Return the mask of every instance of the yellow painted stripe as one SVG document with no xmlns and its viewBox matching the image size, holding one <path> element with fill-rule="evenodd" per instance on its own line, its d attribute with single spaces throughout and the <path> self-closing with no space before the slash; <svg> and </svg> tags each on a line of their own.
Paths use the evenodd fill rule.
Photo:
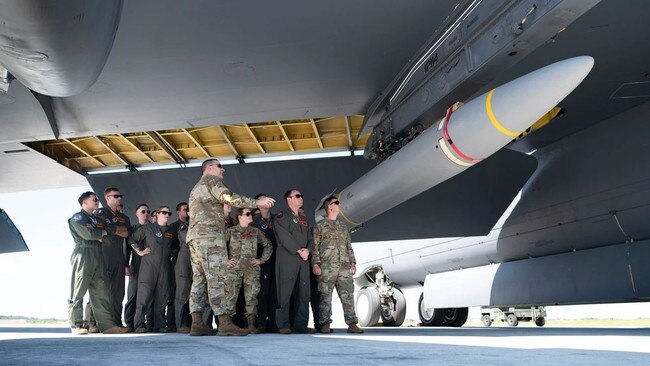
<svg viewBox="0 0 650 366">
<path fill-rule="evenodd" d="M 520 133 L 510 131 L 501 125 L 496 118 L 493 112 L 491 103 L 493 92 L 494 94 L 495 89 L 492 89 L 488 94 L 486 100 L 486 111 L 489 118 L 491 122 L 495 127 L 499 131 L 503 134 L 509 136 L 513 137 L 517 137 Z"/>
<path fill-rule="evenodd" d="M 351 224 L 355 226 L 357 226 L 361 225 L 360 223 L 356 223 L 350 220 L 344 213 L 341 207 L 340 206 L 339 211 L 343 218 Z M 338 196 L 338 199 L 340 203 L 341 201 L 341 196 L 343 192 L 340 192 Z"/>
</svg>

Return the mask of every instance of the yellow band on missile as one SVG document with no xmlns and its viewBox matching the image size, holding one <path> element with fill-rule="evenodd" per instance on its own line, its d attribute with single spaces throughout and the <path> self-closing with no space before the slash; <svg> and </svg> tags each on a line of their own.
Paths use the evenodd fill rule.
<svg viewBox="0 0 650 366">
<path fill-rule="evenodd" d="M 360 223 L 356 223 L 352 221 L 344 214 L 343 210 L 339 207 L 339 211 L 343 218 L 351 224 L 355 226 L 357 226 L 361 225 Z M 341 202 L 341 194 L 344 192 L 340 192 L 337 199 Z"/>
<path fill-rule="evenodd" d="M 520 133 L 510 131 L 501 125 L 496 118 L 493 112 L 491 102 L 492 96 L 495 90 L 496 89 L 492 89 L 488 94 L 486 100 L 486 111 L 489 118 L 491 122 L 495 127 L 499 131 L 503 134 L 509 136 L 513 137 L 517 137 Z"/>
</svg>

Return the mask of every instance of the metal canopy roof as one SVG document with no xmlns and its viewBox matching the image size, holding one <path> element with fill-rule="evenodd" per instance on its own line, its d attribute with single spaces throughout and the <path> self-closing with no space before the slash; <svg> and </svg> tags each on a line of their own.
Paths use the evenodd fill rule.
<svg viewBox="0 0 650 366">
<path fill-rule="evenodd" d="M 275 155 L 289 155 L 294 153 L 347 151 L 364 148 L 368 135 L 357 138 L 364 116 L 354 115 L 327 118 L 219 125 L 206 127 L 174 129 L 70 138 L 26 143 L 27 145 L 73 170 L 83 174 L 99 171 L 109 168 L 128 168 L 135 171 L 140 167 L 156 165 L 183 164 L 200 161 L 209 157 L 237 159 Z"/>
</svg>

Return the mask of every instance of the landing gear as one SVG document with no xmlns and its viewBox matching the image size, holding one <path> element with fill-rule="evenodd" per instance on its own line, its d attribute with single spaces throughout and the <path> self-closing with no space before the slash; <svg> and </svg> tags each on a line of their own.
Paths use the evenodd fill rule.
<svg viewBox="0 0 650 366">
<path fill-rule="evenodd" d="M 356 299 L 356 307 L 359 325 L 363 327 L 376 326 L 380 318 L 384 326 L 401 326 L 405 319 L 406 315 L 406 300 L 404 295 L 401 290 L 394 285 L 385 275 L 380 267 L 371 273 L 365 273 L 370 285 L 362 288 L 358 293 Z"/>
<path fill-rule="evenodd" d="M 419 300 L 418 309 L 421 325 L 426 326 L 436 326 L 459 327 L 465 324 L 468 316 L 468 308 L 440 308 L 436 309 L 430 308 L 426 308 L 424 304 L 424 294 L 421 294 Z"/>
<path fill-rule="evenodd" d="M 393 288 L 391 297 L 387 299 L 389 303 L 385 306 L 382 306 L 381 317 L 382 322 L 384 326 L 400 326 L 404 322 L 406 314 L 406 300 L 404 295 L 401 290 L 397 288 Z"/>
</svg>

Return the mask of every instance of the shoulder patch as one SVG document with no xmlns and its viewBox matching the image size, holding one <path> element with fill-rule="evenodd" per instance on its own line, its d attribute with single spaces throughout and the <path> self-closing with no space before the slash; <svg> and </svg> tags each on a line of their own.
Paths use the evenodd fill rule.
<svg viewBox="0 0 650 366">
<path fill-rule="evenodd" d="M 73 215 L 72 219 L 75 221 L 80 221 L 83 217 L 81 213 L 75 213 L 77 214 Z"/>
</svg>

